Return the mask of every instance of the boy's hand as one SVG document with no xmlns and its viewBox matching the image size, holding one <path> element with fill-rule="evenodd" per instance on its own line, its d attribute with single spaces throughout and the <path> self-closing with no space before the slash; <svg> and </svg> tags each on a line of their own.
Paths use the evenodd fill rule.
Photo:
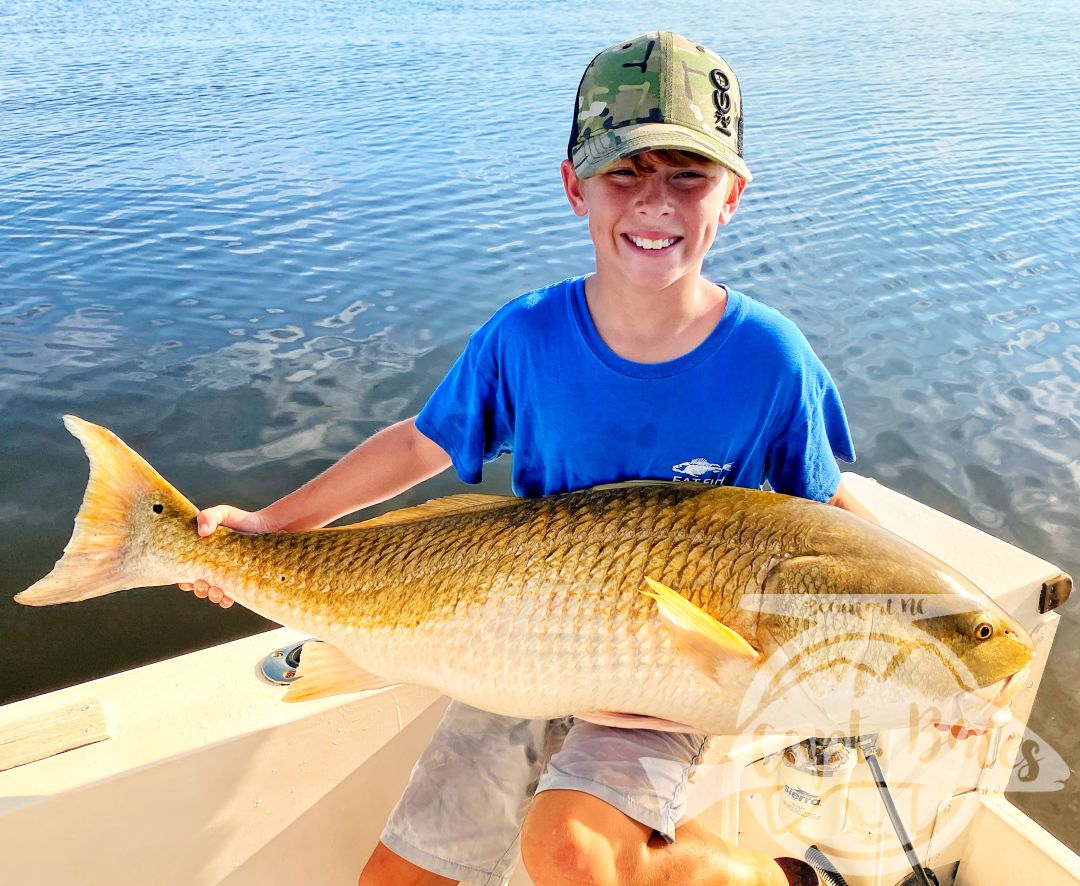
<svg viewBox="0 0 1080 886">
<path fill-rule="evenodd" d="M 243 532 L 259 534 L 271 531 L 271 527 L 267 523 L 266 519 L 257 512 L 250 512 L 228 505 L 218 505 L 200 511 L 197 516 L 198 534 L 202 537 L 209 536 L 220 526 Z"/>
<path fill-rule="evenodd" d="M 197 516 L 198 533 L 200 537 L 210 536 L 220 525 L 243 532 L 260 533 L 270 531 L 264 518 L 256 512 L 249 512 L 227 505 L 219 505 L 200 511 Z M 200 579 L 192 583 L 184 582 L 177 584 L 181 590 L 192 592 L 199 598 L 208 599 L 226 609 L 232 606 L 234 601 L 220 588 L 209 584 L 204 580 Z"/>
</svg>

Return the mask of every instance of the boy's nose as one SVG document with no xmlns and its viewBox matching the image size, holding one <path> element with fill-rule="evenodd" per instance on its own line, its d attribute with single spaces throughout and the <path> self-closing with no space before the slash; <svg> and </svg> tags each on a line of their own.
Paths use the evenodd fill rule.
<svg viewBox="0 0 1080 886">
<path fill-rule="evenodd" d="M 638 190 L 636 208 L 640 211 L 646 212 L 651 211 L 666 214 L 671 209 L 670 192 L 668 185 L 661 176 L 647 174 Z"/>
</svg>

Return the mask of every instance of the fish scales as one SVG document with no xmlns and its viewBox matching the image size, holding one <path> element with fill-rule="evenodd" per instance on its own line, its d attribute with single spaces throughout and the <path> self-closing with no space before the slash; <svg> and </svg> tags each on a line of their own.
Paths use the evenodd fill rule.
<svg viewBox="0 0 1080 886">
<path fill-rule="evenodd" d="M 265 538 L 267 544 L 286 547 L 288 555 L 267 551 L 265 557 L 295 564 L 303 578 L 292 575 L 286 583 L 300 589 L 300 607 L 310 610 L 323 603 L 327 588 L 342 606 L 341 620 L 355 627 L 370 626 L 397 612 L 389 623 L 396 628 L 416 625 L 469 602 L 479 606 L 495 586 L 511 600 L 521 584 L 514 568 L 528 558 L 505 556 L 508 549 L 519 553 L 532 545 L 531 523 L 525 513 L 540 511 L 540 523 L 550 516 L 560 529 L 551 541 L 564 548 L 567 568 L 561 579 L 591 588 L 594 595 L 609 602 L 605 609 L 590 608 L 588 613 L 597 632 L 609 632 L 625 570 L 612 568 L 599 575 L 596 568 L 603 543 L 591 540 L 590 535 L 610 536 L 616 531 L 614 514 L 603 514 L 608 503 L 601 501 L 592 513 L 580 507 L 555 509 L 548 503 L 513 508 L 522 512 L 518 521 L 495 530 L 475 516 L 447 517 L 421 523 L 385 527 L 381 533 L 360 529 L 347 548 L 351 562 L 331 575 L 322 575 L 320 544 L 310 545 L 304 534 Z M 646 552 L 646 568 L 662 575 L 672 546 L 692 547 L 703 536 L 689 518 L 665 509 L 654 527 L 658 534 Z M 701 590 L 706 585 L 715 585 L 720 577 L 700 568 L 701 561 L 714 566 L 699 550 L 699 568 L 688 579 L 685 591 L 693 602 L 711 607 Z M 637 506 L 671 508 L 688 494 L 662 499 L 656 492 L 642 494 Z M 650 604 L 634 593 L 636 615 L 647 618 Z M 350 597 L 360 591 L 372 598 L 366 607 L 351 606 Z M 363 582 L 344 589 L 343 574 L 363 573 Z M 243 569 L 237 577 L 242 585 L 264 577 Z M 295 595 L 281 586 L 272 601 L 295 601 Z M 734 614 L 722 610 L 711 614 L 723 618 Z M 306 545 L 307 556 L 296 557 Z"/>
</svg>

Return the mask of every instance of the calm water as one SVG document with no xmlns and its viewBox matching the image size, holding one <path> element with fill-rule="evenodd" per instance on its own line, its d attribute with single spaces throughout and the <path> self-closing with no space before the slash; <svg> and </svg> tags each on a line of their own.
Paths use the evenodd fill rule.
<svg viewBox="0 0 1080 886">
<path fill-rule="evenodd" d="M 117 430 L 196 501 L 258 506 L 295 487 L 368 434 L 417 410 L 474 328 L 503 301 L 528 288 L 591 269 L 585 224 L 569 213 L 558 180 L 576 83 L 591 54 L 615 40 L 661 26 L 683 32 L 720 50 L 739 72 L 746 96 L 746 156 L 757 178 L 708 259 L 707 273 L 795 317 L 832 371 L 848 405 L 862 472 L 1080 575 L 1080 478 L 1079 115 L 1075 4 L 1042 2 L 1037 13 L 1002 3 L 802 4 L 768 0 L 720 19 L 712 2 L 685 2 L 661 21 L 628 3 L 596 8 L 546 2 L 269 2 L 254 4 L 9 0 L 0 8 L 0 215 L 0 624 L 6 644 L 0 700 L 14 699 L 261 630 L 268 624 L 238 608 L 224 612 L 176 591 L 139 592 L 61 609 L 27 610 L 5 600 L 48 571 L 66 541 L 85 481 L 85 457 L 58 421 L 69 410 Z M 1076 768 L 1080 605 L 1065 616 L 1032 724 Z M 1017 801 L 1075 847 L 1080 790 L 1076 776 L 1061 793 L 1023 795 Z M 445 476 L 406 496 L 413 502 L 458 488 Z M 495 465 L 484 486 L 507 489 L 506 465 Z"/>
</svg>

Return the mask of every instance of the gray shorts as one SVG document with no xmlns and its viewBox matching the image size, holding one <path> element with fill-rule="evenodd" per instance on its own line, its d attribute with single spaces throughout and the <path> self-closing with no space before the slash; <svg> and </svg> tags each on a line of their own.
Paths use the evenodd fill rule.
<svg viewBox="0 0 1080 886">
<path fill-rule="evenodd" d="M 506 884 L 517 858 L 520 829 L 533 795 L 542 790 L 572 789 L 596 796 L 670 841 L 686 806 L 687 785 L 705 750 L 707 736 L 599 726 L 571 718 L 549 721 L 506 718 L 453 701 L 414 768 L 404 794 L 392 812 L 381 839 L 396 854 L 431 872 L 479 886 Z"/>
</svg>

